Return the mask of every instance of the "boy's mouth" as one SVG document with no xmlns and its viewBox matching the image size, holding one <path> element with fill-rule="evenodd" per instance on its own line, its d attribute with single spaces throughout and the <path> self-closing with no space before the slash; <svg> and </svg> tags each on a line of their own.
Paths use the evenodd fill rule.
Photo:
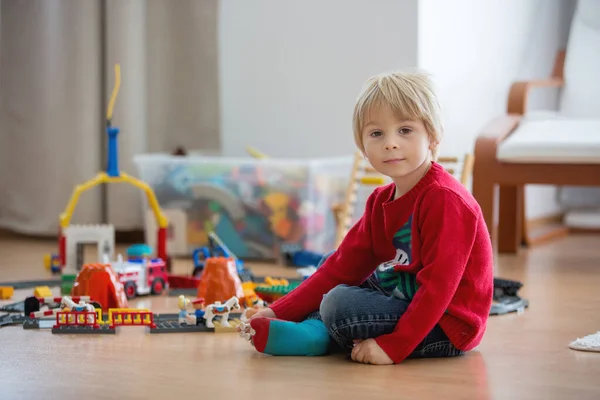
<svg viewBox="0 0 600 400">
<path fill-rule="evenodd" d="M 383 161 L 384 163 L 389 164 L 394 164 L 399 163 L 405 160 L 405 158 L 391 158 Z"/>
</svg>

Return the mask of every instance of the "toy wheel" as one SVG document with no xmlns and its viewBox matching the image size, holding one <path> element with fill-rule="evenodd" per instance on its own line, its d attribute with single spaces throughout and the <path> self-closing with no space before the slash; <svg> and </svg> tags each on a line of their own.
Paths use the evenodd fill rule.
<svg viewBox="0 0 600 400">
<path fill-rule="evenodd" d="M 152 283 L 152 293 L 155 295 L 159 295 L 163 292 L 164 288 L 164 282 L 162 279 L 158 278 L 156 278 Z"/>
<path fill-rule="evenodd" d="M 137 292 L 137 288 L 135 283 L 130 281 L 131 282 L 127 282 L 124 286 L 124 291 L 127 298 L 127 299 L 131 299 L 135 297 Z"/>
<path fill-rule="evenodd" d="M 96 309 L 102 309 L 102 305 L 98 302 L 94 301 L 92 302 L 88 304 L 90 304 Z"/>
</svg>

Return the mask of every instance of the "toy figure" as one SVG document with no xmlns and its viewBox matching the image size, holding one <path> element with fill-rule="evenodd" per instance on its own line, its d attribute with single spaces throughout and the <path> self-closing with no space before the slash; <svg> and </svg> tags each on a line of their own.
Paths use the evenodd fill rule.
<svg viewBox="0 0 600 400">
<path fill-rule="evenodd" d="M 178 320 L 179 325 L 198 325 L 203 319 L 205 314 L 204 307 L 205 300 L 201 298 L 191 301 L 183 295 L 179 295 L 178 306 L 180 310 Z M 187 308 L 191 303 L 195 309 L 195 313 L 191 314 L 187 311 Z"/>
<path fill-rule="evenodd" d="M 196 320 L 193 322 L 197 325 L 204 321 L 205 309 L 204 310 L 205 300 L 202 298 L 201 298 L 194 300 L 192 303 L 195 309 L 194 316 L 189 316 L 190 320 L 192 318 Z"/>
<path fill-rule="evenodd" d="M 214 303 L 207 306 L 205 310 L 204 318 L 206 322 L 206 326 L 210 328 L 214 328 L 213 319 L 217 315 L 221 317 L 221 327 L 229 327 L 230 325 L 228 321 L 230 312 L 235 309 L 240 309 L 239 299 L 237 297 L 233 296 L 223 304 L 218 301 Z"/>
<path fill-rule="evenodd" d="M 187 306 L 190 304 L 190 300 L 183 295 L 180 295 L 178 299 L 178 307 L 180 311 L 179 312 L 178 320 L 179 324 L 187 324 L 188 322 L 188 318 L 189 314 L 187 310 Z"/>
<path fill-rule="evenodd" d="M 91 304 L 85 302 L 85 301 L 81 300 L 77 303 L 74 302 L 70 296 L 63 296 L 61 300 L 60 308 L 63 310 L 69 310 L 75 312 L 95 312 L 95 307 Z M 94 317 L 89 315 L 87 318 L 88 322 L 94 322 Z"/>
</svg>

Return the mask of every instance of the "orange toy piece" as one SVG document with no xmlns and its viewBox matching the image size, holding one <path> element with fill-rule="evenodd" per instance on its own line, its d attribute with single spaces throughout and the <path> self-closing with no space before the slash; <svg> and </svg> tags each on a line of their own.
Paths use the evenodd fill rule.
<svg viewBox="0 0 600 400">
<path fill-rule="evenodd" d="M 4 300 L 5 299 L 9 299 L 13 296 L 14 292 L 14 288 L 11 286 L 0 286 L 0 299 Z"/>
<path fill-rule="evenodd" d="M 71 291 L 71 295 L 76 296 L 89 296 L 96 301 L 101 304 L 104 309 L 117 308 L 128 308 L 127 300 L 122 283 L 121 283 L 110 265 L 106 264 L 86 264 L 79 273 Z"/>
<path fill-rule="evenodd" d="M 197 297 L 204 298 L 207 305 L 212 304 L 217 301 L 224 302 L 234 296 L 243 299 L 244 295 L 243 287 L 236 268 L 235 262 L 233 258 L 217 257 L 211 257 L 206 260 L 205 266 L 200 277 L 200 281 L 197 292 Z"/>
</svg>

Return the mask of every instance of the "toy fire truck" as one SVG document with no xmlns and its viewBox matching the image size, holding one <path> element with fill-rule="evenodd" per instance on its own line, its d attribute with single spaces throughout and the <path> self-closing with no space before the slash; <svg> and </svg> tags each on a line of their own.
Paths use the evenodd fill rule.
<svg viewBox="0 0 600 400">
<path fill-rule="evenodd" d="M 123 260 L 120 254 L 118 260 L 111 263 L 113 269 L 124 286 L 124 290 L 127 298 L 131 299 L 139 295 L 143 295 L 150 294 L 159 295 L 167 288 L 168 282 L 168 276 L 165 262 L 159 258 L 153 259 L 147 258 Z"/>
</svg>

